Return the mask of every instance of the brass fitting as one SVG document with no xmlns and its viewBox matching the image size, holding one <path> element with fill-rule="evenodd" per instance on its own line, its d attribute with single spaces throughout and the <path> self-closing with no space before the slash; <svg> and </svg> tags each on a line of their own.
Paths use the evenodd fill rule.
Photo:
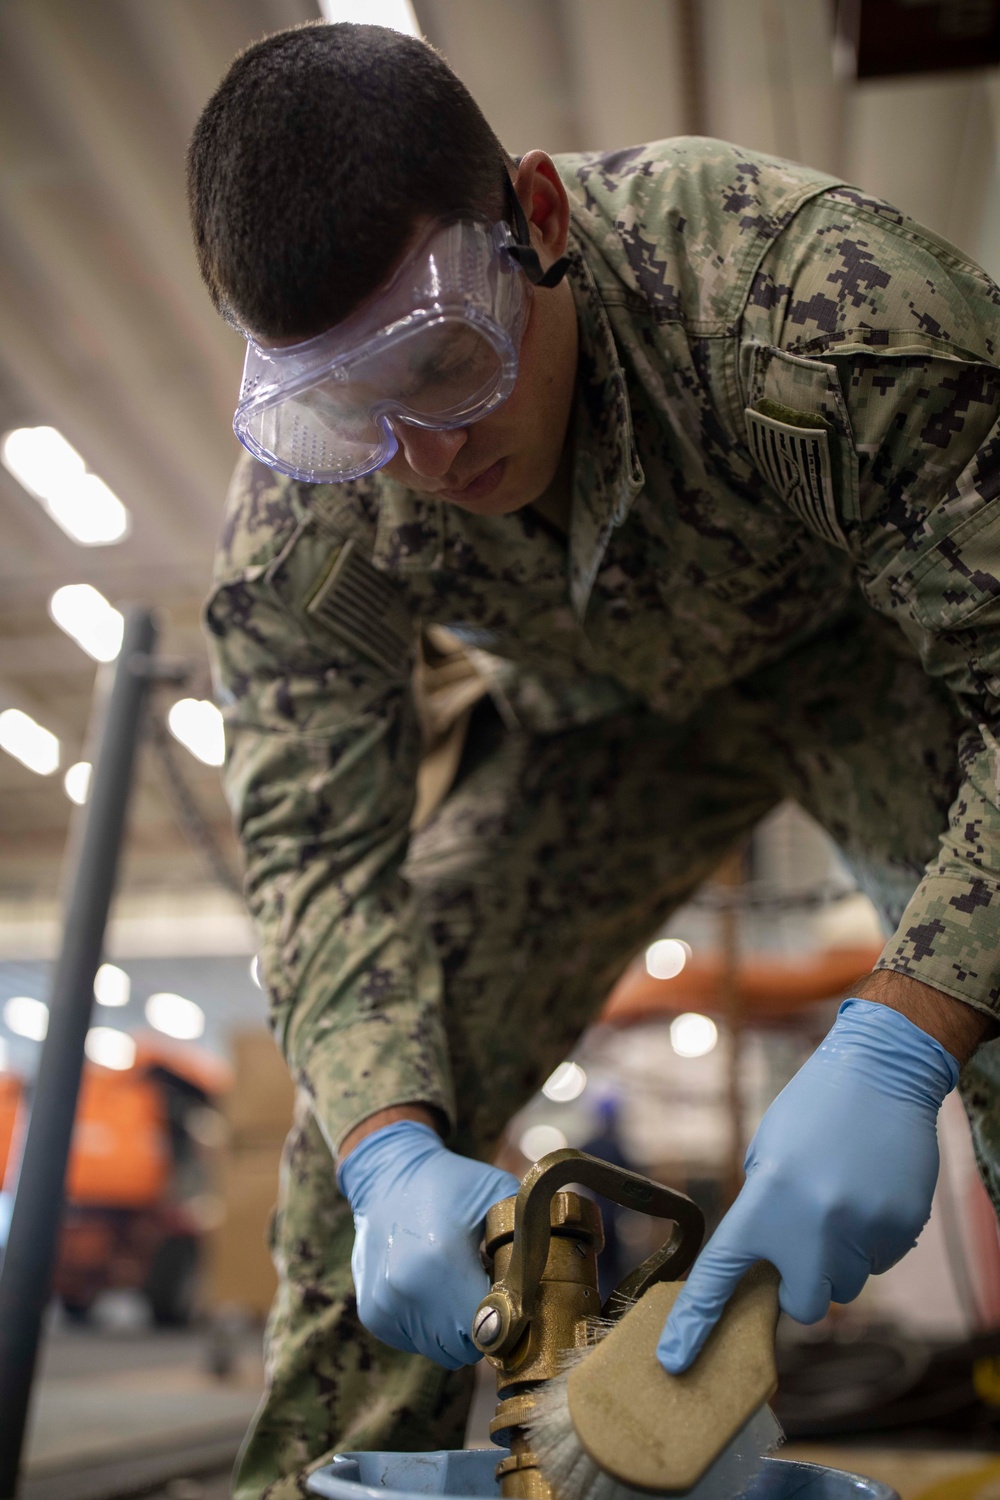
<svg viewBox="0 0 1000 1500">
<path fill-rule="evenodd" d="M 549 1251 L 539 1284 L 534 1315 L 510 1354 L 503 1358 L 488 1357 L 496 1369 L 498 1405 L 490 1427 L 491 1441 L 512 1451 L 496 1468 L 502 1494 L 530 1500 L 549 1500 L 551 1489 L 538 1470 L 522 1427 L 532 1407 L 531 1392 L 537 1384 L 560 1374 L 563 1353 L 576 1345 L 588 1323 L 599 1311 L 597 1255 L 605 1242 L 600 1211 L 595 1202 L 574 1192 L 561 1191 L 551 1199 Z M 492 1260 L 495 1279 L 502 1279 L 508 1272 L 513 1251 L 515 1198 L 507 1198 L 490 1209 L 486 1222 L 486 1255 Z"/>
<path fill-rule="evenodd" d="M 653 1181 L 569 1149 L 550 1153 L 528 1171 L 517 1195 L 492 1206 L 486 1218 L 485 1251 L 491 1266 L 493 1286 L 480 1305 L 473 1323 L 473 1339 L 496 1370 L 499 1402 L 489 1431 L 492 1441 L 511 1450 L 496 1470 L 504 1500 L 559 1500 L 539 1470 L 525 1428 L 534 1406 L 533 1391 L 562 1372 L 565 1352 L 586 1344 L 592 1319 L 617 1316 L 653 1282 L 679 1276 L 690 1266 L 700 1245 L 704 1226 L 701 1211 L 687 1198 Z M 561 1188 L 572 1181 L 629 1207 L 675 1221 L 670 1239 L 599 1306 L 597 1256 L 605 1241 L 600 1211 L 593 1199 Z"/>
</svg>

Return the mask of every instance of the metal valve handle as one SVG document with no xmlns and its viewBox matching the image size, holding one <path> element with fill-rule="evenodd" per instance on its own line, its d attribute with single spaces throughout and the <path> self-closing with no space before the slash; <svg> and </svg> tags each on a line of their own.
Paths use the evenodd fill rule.
<svg viewBox="0 0 1000 1500">
<path fill-rule="evenodd" d="M 528 1170 L 516 1195 L 512 1253 L 506 1276 L 496 1283 L 481 1303 L 473 1322 L 472 1338 L 481 1351 L 495 1357 L 506 1355 L 521 1337 L 534 1314 L 538 1291 L 548 1256 L 550 1233 L 550 1206 L 553 1195 L 569 1183 L 577 1183 L 626 1208 L 675 1221 L 668 1242 L 647 1259 L 613 1292 L 601 1312 L 612 1317 L 656 1281 L 677 1278 L 692 1265 L 704 1235 L 704 1217 L 699 1207 L 685 1195 L 631 1171 L 569 1148 L 548 1153 Z"/>
</svg>

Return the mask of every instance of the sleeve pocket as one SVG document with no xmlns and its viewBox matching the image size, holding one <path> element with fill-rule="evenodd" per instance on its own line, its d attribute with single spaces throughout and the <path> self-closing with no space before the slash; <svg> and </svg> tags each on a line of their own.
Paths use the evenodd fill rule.
<svg viewBox="0 0 1000 1500">
<path fill-rule="evenodd" d="M 759 345 L 754 351 L 750 373 L 745 421 L 751 462 L 768 484 L 815 535 L 843 550 L 850 550 L 849 533 L 860 518 L 857 456 L 848 415 L 835 365 Z"/>
</svg>

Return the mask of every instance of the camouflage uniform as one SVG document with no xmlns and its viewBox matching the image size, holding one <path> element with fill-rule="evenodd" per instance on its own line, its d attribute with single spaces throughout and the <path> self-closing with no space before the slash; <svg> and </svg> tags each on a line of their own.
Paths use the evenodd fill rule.
<svg viewBox="0 0 1000 1500">
<path fill-rule="evenodd" d="M 571 1044 L 629 958 L 769 807 L 791 794 L 829 830 L 895 930 L 879 963 L 1000 1015 L 1000 746 L 992 733 L 1000 690 L 1000 560 L 990 503 L 998 489 L 998 290 L 957 251 L 885 205 L 812 171 L 707 140 L 685 139 L 557 161 L 572 203 L 571 277 L 581 334 L 569 543 L 532 508 L 491 518 L 421 499 L 379 474 L 344 486 L 300 486 L 246 461 L 233 484 L 208 620 L 229 737 L 228 791 L 242 835 L 276 1031 L 299 1087 L 300 1112 L 287 1149 L 274 1246 L 282 1284 L 270 1326 L 269 1394 L 243 1459 L 238 1495 L 299 1496 L 305 1471 L 337 1447 L 430 1447 L 460 1443 L 470 1379 L 376 1346 L 356 1325 L 349 1277 L 350 1217 L 336 1192 L 330 1150 L 364 1117 L 391 1103 L 424 1100 L 452 1122 L 455 1149 L 486 1156 L 503 1124 Z M 418 835 L 409 834 L 421 740 L 412 687 L 415 633 L 427 624 L 445 625 L 470 648 L 500 716 L 473 736 L 452 794 Z M 994 1196 L 993 1043 L 967 1071 L 964 1088 Z"/>
</svg>

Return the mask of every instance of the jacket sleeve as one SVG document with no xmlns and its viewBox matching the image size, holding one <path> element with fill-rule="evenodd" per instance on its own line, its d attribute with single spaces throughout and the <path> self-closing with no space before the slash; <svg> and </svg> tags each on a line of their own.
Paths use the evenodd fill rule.
<svg viewBox="0 0 1000 1500">
<path fill-rule="evenodd" d="M 808 204 L 764 262 L 756 286 L 758 308 L 769 302 L 766 321 L 760 311 L 750 314 L 741 351 L 747 441 L 757 470 L 812 530 L 850 554 L 861 589 L 873 608 L 897 622 L 929 675 L 948 686 L 969 725 L 955 747 L 958 790 L 938 847 L 877 965 L 914 977 L 987 1012 L 1000 1015 L 1000 367 L 1000 294 L 987 277 L 956 250 L 884 207 L 844 190 Z"/>
<path fill-rule="evenodd" d="M 259 467 L 242 467 L 234 485 L 216 583 L 206 611 L 209 646 L 228 739 L 225 787 L 246 858 L 246 895 L 259 937 L 262 974 L 270 997 L 275 1031 L 295 1080 L 311 1094 L 317 1118 L 333 1151 L 352 1127 L 382 1106 L 423 1101 L 453 1119 L 447 1050 L 440 1014 L 441 977 L 436 956 L 403 874 L 420 752 L 420 734 L 411 689 L 413 627 L 358 543 L 297 490 Z"/>
</svg>

